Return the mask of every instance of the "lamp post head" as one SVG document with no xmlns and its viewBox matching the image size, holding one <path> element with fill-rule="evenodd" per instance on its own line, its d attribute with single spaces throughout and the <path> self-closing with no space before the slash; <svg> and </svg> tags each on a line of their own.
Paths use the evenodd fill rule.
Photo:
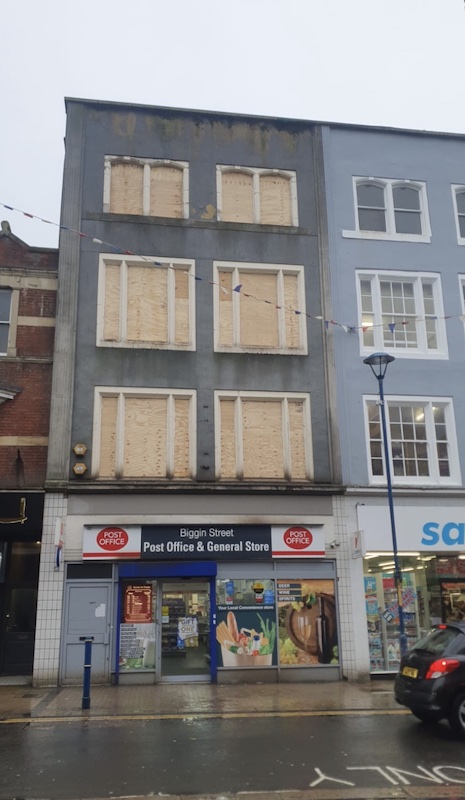
<svg viewBox="0 0 465 800">
<path fill-rule="evenodd" d="M 363 363 L 370 366 L 374 375 L 378 381 L 382 381 L 384 378 L 388 364 L 395 360 L 395 357 L 386 353 L 374 353 L 363 360 Z"/>
</svg>

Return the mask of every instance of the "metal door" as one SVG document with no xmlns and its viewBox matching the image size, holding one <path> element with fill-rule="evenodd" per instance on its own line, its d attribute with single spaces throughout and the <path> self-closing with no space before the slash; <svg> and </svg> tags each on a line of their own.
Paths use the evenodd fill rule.
<svg viewBox="0 0 465 800">
<path fill-rule="evenodd" d="M 64 628 L 62 641 L 61 676 L 61 684 L 72 684 L 81 683 L 83 679 L 84 657 L 84 643 L 80 637 L 93 637 L 91 679 L 92 683 L 110 683 L 110 640 L 112 613 L 111 604 L 111 583 L 80 582 L 73 584 L 68 584 L 66 588 L 66 598 Z"/>
</svg>

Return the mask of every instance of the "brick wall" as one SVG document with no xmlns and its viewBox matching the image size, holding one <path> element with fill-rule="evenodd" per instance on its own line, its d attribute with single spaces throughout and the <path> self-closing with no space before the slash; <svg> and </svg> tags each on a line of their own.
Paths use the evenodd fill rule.
<svg viewBox="0 0 465 800">
<path fill-rule="evenodd" d="M 38 279 L 37 288 L 31 287 L 32 280 L 28 280 L 28 288 L 21 288 L 19 293 L 18 320 L 16 335 L 16 357 L 0 357 L 0 387 L 17 390 L 14 400 L 7 400 L 0 405 L 0 488 L 43 488 L 46 473 L 47 445 L 49 426 L 54 328 L 49 321 L 54 319 L 56 306 L 56 290 L 41 287 Z M 3 223 L 0 235 L 0 285 L 8 285 L 8 280 L 13 276 L 25 279 L 41 277 L 53 280 L 57 277 L 58 254 L 56 250 L 30 247 L 12 234 L 8 226 Z M 31 324 L 22 324 L 31 316 Z M 38 318 L 41 324 L 35 324 Z"/>
</svg>

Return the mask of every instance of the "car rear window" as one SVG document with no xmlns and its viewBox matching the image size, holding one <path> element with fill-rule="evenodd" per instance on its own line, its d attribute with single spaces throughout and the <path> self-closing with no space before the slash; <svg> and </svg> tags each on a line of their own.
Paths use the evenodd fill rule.
<svg viewBox="0 0 465 800">
<path fill-rule="evenodd" d="M 460 632 L 456 629 L 447 627 L 447 628 L 434 629 L 428 633 L 414 645 L 413 650 L 419 650 L 430 653 L 440 655 L 450 648 L 456 639 L 461 636 Z"/>
</svg>

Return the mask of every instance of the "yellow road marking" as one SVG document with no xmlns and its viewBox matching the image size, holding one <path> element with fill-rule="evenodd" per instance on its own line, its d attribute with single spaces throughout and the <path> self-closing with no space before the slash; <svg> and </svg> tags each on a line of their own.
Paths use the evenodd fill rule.
<svg viewBox="0 0 465 800">
<path fill-rule="evenodd" d="M 192 721 L 200 719 L 221 719 L 266 718 L 341 716 L 369 716 L 392 715 L 405 715 L 411 713 L 407 710 L 400 709 L 384 710 L 368 710 L 363 710 L 300 711 L 264 712 L 257 711 L 249 712 L 220 712 L 161 714 L 94 715 L 86 711 L 79 715 L 55 717 L 51 716 L 23 717 L 16 717 L 0 719 L 0 725 L 34 723 L 60 723 L 82 721 L 147 721 L 170 720 L 187 720 Z"/>
</svg>

